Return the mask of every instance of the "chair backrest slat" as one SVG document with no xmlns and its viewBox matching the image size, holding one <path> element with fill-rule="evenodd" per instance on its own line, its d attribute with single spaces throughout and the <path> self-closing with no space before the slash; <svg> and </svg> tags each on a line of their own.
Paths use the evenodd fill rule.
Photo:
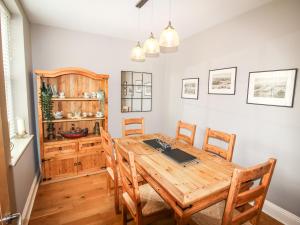
<svg viewBox="0 0 300 225">
<path fill-rule="evenodd" d="M 249 202 L 253 201 L 254 200 L 260 196 L 265 192 L 265 187 L 263 186 L 259 186 L 254 188 L 243 192 L 237 196 L 236 204 L 236 208 L 237 207 L 244 205 Z"/>
<path fill-rule="evenodd" d="M 131 135 L 143 135 L 144 133 L 144 118 L 129 118 L 127 119 L 123 119 L 122 124 L 122 136 L 125 137 Z M 126 129 L 127 124 L 128 125 L 137 125 L 141 127 L 137 129 L 138 128 L 130 129 Z"/>
<path fill-rule="evenodd" d="M 257 225 L 259 218 L 265 199 L 270 183 L 276 163 L 276 159 L 269 159 L 267 162 L 247 169 L 235 169 L 233 175 L 230 189 L 224 212 L 222 224 L 223 225 L 241 224 L 247 221 L 251 220 L 252 224 Z M 241 213 L 237 215 L 234 214 L 235 209 L 248 203 L 254 201 L 254 205 Z M 249 189 L 244 190 L 243 185 L 256 180 L 261 179 L 258 185 L 248 190 Z"/>
<path fill-rule="evenodd" d="M 213 130 L 209 128 L 207 128 L 203 144 L 203 150 L 216 154 L 229 161 L 232 161 L 233 152 L 235 143 L 236 135 L 234 134 L 228 134 L 224 132 Z M 209 143 L 209 139 L 211 139 L 211 138 L 219 140 L 227 143 L 227 145 L 228 145 L 226 150 L 214 145 L 210 144 Z"/>
<path fill-rule="evenodd" d="M 246 211 L 239 214 L 233 218 L 232 223 L 229 224 L 233 225 L 239 225 L 244 223 L 250 220 L 258 214 L 259 210 L 257 206 L 254 206 L 252 207 Z"/>
<path fill-rule="evenodd" d="M 111 169 L 112 170 L 114 175 L 114 179 L 117 183 L 118 177 L 116 161 L 115 153 L 114 151 L 112 139 L 109 133 L 107 132 L 101 127 L 100 129 L 101 137 L 102 148 L 104 149 L 105 158 L 106 162 L 106 167 Z"/>
<path fill-rule="evenodd" d="M 121 145 L 117 143 L 116 144 L 117 158 L 121 175 L 123 193 L 127 193 L 131 200 L 134 204 L 135 209 L 134 209 L 137 213 L 138 218 L 142 215 L 142 211 L 139 190 L 136 167 L 134 160 L 134 156 L 133 152 L 128 151 Z"/>
<path fill-rule="evenodd" d="M 186 143 L 192 145 L 194 145 L 194 140 L 196 129 L 196 125 L 192 124 L 189 124 L 184 122 L 180 120 L 177 124 L 176 135 L 176 139 L 181 140 L 182 140 Z M 183 129 L 189 131 L 190 135 L 188 136 L 184 134 L 181 133 L 182 128 Z"/>
</svg>

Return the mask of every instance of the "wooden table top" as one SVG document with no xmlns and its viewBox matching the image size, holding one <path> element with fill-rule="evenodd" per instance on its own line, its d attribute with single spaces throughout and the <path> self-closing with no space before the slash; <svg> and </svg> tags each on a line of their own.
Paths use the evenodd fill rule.
<svg viewBox="0 0 300 225">
<path fill-rule="evenodd" d="M 238 166 L 219 157 L 188 145 L 162 134 L 151 134 L 139 136 L 114 139 L 116 143 L 135 153 L 135 159 L 137 164 L 145 171 L 171 195 L 180 207 L 185 208 L 208 197 L 209 196 L 222 191 L 229 189 L 233 170 Z M 174 161 L 158 151 L 147 145 L 142 140 L 152 139 L 154 138 L 158 138 L 170 144 L 174 148 L 178 148 L 191 154 L 198 158 L 200 162 L 196 164 L 190 164 L 185 167 Z"/>
</svg>

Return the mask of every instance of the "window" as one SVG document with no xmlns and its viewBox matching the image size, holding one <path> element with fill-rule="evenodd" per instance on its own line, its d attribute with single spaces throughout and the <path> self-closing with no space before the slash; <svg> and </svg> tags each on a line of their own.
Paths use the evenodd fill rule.
<svg viewBox="0 0 300 225">
<path fill-rule="evenodd" d="M 10 15 L 8 11 L 5 7 L 2 2 L 0 2 L 1 30 L 2 45 L 3 65 L 4 74 L 5 86 L 6 100 L 7 110 L 7 114 L 9 126 L 9 130 L 10 136 L 12 139 L 15 135 L 14 115 L 13 110 L 13 104 L 11 78 L 10 60 L 11 56 L 10 45 Z"/>
</svg>

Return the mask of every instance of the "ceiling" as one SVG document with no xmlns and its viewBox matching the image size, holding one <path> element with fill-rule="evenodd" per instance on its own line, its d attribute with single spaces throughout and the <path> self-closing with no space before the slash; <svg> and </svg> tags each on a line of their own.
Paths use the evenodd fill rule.
<svg viewBox="0 0 300 225">
<path fill-rule="evenodd" d="M 151 31 L 154 31 L 155 36 L 159 36 L 162 29 L 166 26 L 169 19 L 169 0 L 149 0 L 140 11 L 140 29 L 138 29 L 138 9 L 134 6 L 139 0 L 21 0 L 29 19 L 33 23 L 92 33 L 102 34 L 108 36 L 131 40 L 144 39 L 149 35 Z M 172 0 L 171 15 L 172 24 L 178 32 L 181 40 L 210 27 L 235 17 L 248 11 L 261 6 L 273 0 Z"/>
</svg>

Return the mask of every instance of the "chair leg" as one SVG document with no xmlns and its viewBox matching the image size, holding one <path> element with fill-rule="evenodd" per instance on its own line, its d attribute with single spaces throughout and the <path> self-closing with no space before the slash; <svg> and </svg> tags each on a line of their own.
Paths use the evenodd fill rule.
<svg viewBox="0 0 300 225">
<path fill-rule="evenodd" d="M 111 183 L 110 179 L 111 179 L 108 173 L 106 174 L 107 180 L 107 193 L 110 194 L 111 187 L 110 183 Z"/>
<path fill-rule="evenodd" d="M 127 225 L 127 208 L 125 204 L 123 204 L 122 211 L 122 223 L 123 225 Z"/>
<path fill-rule="evenodd" d="M 114 191 L 115 205 L 115 210 L 116 214 L 120 214 L 120 210 L 119 197 L 119 187 L 114 187 Z"/>
</svg>

